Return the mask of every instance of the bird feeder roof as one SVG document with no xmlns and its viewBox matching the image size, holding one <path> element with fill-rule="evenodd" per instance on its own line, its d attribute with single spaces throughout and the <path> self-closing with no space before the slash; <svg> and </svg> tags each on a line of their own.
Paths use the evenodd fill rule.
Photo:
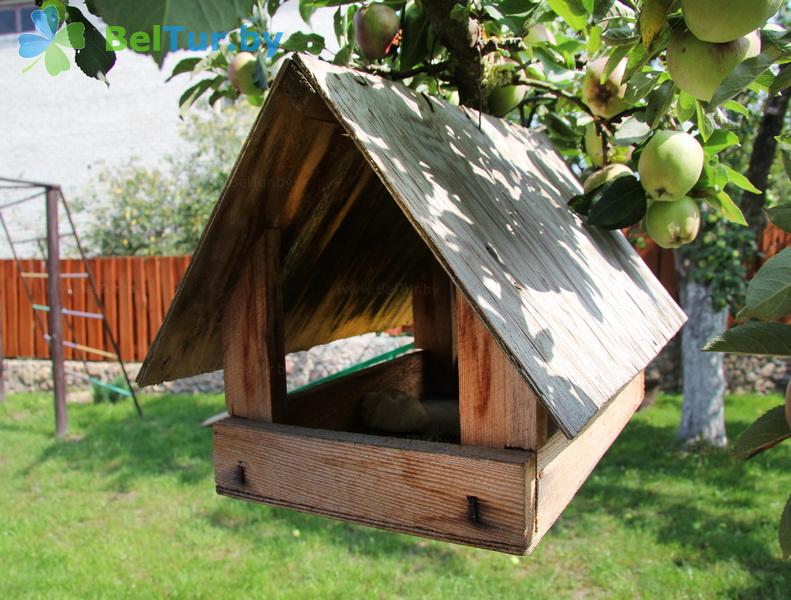
<svg viewBox="0 0 791 600">
<path fill-rule="evenodd" d="M 415 271 L 431 257 L 439 262 L 567 436 L 576 436 L 612 397 L 645 368 L 684 323 L 686 317 L 621 233 L 604 231 L 584 224 L 566 205 L 581 190 L 576 177 L 542 134 L 429 96 L 397 83 L 299 54 L 284 64 L 213 213 L 138 379 L 143 386 L 222 368 L 221 317 L 248 246 L 265 227 L 281 229 L 287 351 L 298 350 L 339 338 L 407 323 L 411 315 L 411 287 Z"/>
</svg>

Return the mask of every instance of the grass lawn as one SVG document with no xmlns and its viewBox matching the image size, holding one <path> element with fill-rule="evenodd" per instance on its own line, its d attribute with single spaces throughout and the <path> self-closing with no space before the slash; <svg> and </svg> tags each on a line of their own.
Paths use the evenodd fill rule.
<svg viewBox="0 0 791 600">
<path fill-rule="evenodd" d="M 673 441 L 679 414 L 679 398 L 664 396 L 656 407 L 636 417 L 533 556 L 520 558 L 397 535 L 215 496 L 211 475 L 211 432 L 197 425 L 224 405 L 221 396 L 143 398 L 146 421 L 137 420 L 131 405 L 70 405 L 72 440 L 54 442 L 51 397 L 43 394 L 11 396 L 0 409 L 0 598 L 214 598 L 556 598 L 560 597 L 653 598 L 702 597 L 790 598 L 791 564 L 780 561 L 776 524 L 791 487 L 791 445 L 786 444 L 744 465 L 725 453 L 683 454 Z M 780 397 L 739 396 L 728 399 L 729 433 L 734 436 L 764 410 L 780 403 Z"/>
</svg>

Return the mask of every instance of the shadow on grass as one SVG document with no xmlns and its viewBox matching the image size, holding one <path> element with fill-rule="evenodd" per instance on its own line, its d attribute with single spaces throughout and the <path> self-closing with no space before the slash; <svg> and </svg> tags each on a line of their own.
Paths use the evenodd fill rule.
<svg viewBox="0 0 791 600">
<path fill-rule="evenodd" d="M 774 457 L 770 466 L 756 462 L 749 465 L 732 457 L 727 450 L 713 449 L 691 452 L 684 450 L 675 440 L 676 427 L 650 424 L 644 421 L 632 422 L 598 467 L 575 500 L 571 512 L 559 524 L 562 529 L 585 528 L 586 517 L 604 512 L 616 518 L 628 527 L 651 533 L 660 544 L 680 546 L 673 563 L 681 567 L 687 565 L 703 569 L 720 562 L 738 562 L 754 578 L 751 587 L 732 590 L 732 595 L 738 597 L 784 598 L 791 587 L 791 570 L 788 563 L 779 559 L 779 548 L 766 545 L 766 526 L 775 527 L 780 514 L 763 514 L 764 506 L 754 499 L 753 493 L 760 479 L 766 475 L 791 472 L 791 453 Z M 733 440 L 750 423 L 730 420 L 729 434 Z"/>
<path fill-rule="evenodd" d="M 140 420 L 127 404 L 110 407 L 105 405 L 69 406 L 74 430 L 80 432 L 72 441 L 52 442 L 37 456 L 18 471 L 20 476 L 30 473 L 45 462 L 55 461 L 65 470 L 87 471 L 95 475 L 97 484 L 121 494 L 132 491 L 137 480 L 164 477 L 185 485 L 213 486 L 211 429 L 199 426 L 206 419 L 224 408 L 218 397 L 192 396 L 162 396 L 144 398 L 145 419 Z M 421 556 L 452 570 L 463 568 L 462 561 L 453 551 L 436 544 L 430 545 L 420 540 L 282 509 L 268 507 L 223 498 L 218 501 L 212 511 L 203 517 L 212 525 L 249 538 L 252 543 L 260 543 L 265 534 L 261 528 L 275 521 L 283 531 L 298 530 L 306 535 L 318 535 L 352 553 L 375 557 L 384 555 Z M 52 431 L 34 426 L 28 433 L 51 436 Z M 16 428 L 14 423 L 0 423 L 0 429 Z"/>
<path fill-rule="evenodd" d="M 601 514 L 613 516 L 625 527 L 652 534 L 659 544 L 676 547 L 674 563 L 702 568 L 729 561 L 743 566 L 755 578 L 751 588 L 733 590 L 733 596 L 780 597 L 791 587 L 789 564 L 779 560 L 779 549 L 766 543 L 766 529 L 775 527 L 779 515 L 769 514 L 751 492 L 765 475 L 791 472 L 791 452 L 776 453 L 769 465 L 758 460 L 746 465 L 722 450 L 686 453 L 675 443 L 675 425 L 664 425 L 650 413 L 633 421 L 604 459 L 555 528 L 555 536 L 583 532 Z M 65 470 L 88 471 L 96 475 L 97 484 L 121 492 L 130 491 L 138 479 L 164 477 L 186 485 L 213 486 L 211 459 L 211 430 L 199 426 L 202 421 L 222 409 L 220 397 L 163 396 L 145 398 L 146 419 L 139 420 L 129 406 L 88 406 L 71 409 L 75 430 L 83 434 L 77 441 L 51 443 L 19 472 L 27 473 L 46 461 L 56 461 Z M 375 557 L 395 555 L 438 564 L 451 573 L 464 571 L 464 557 L 452 547 L 286 510 L 222 499 L 202 516 L 210 525 L 245 537 L 253 543 L 265 541 L 267 536 L 297 530 L 306 537 L 317 536 L 351 553 Z M 749 425 L 749 421 L 729 420 L 729 433 L 732 437 Z M 3 429 L 26 427 L 24 422 L 0 424 Z"/>
<path fill-rule="evenodd" d="M 168 476 L 181 483 L 192 484 L 211 475 L 211 430 L 200 427 L 201 422 L 209 416 L 216 413 L 220 405 L 216 398 L 200 396 L 162 396 L 146 398 L 144 402 L 145 419 L 139 419 L 128 403 L 114 406 L 101 405 L 70 406 L 71 429 L 76 432 L 68 441 L 53 442 L 33 461 L 23 468 L 23 472 L 34 470 L 39 464 L 49 461 L 58 461 L 64 468 L 93 472 L 101 478 L 101 482 L 120 492 L 128 491 L 137 479 L 158 476 Z"/>
<path fill-rule="evenodd" d="M 441 565 L 443 569 L 452 574 L 465 572 L 465 560 L 452 546 L 408 536 L 357 525 L 334 519 L 319 517 L 292 510 L 270 507 L 224 498 L 206 517 L 211 524 L 245 538 L 253 544 L 262 543 L 261 528 L 274 523 L 282 530 L 298 532 L 300 536 L 308 539 L 318 537 L 354 555 L 361 555 L 371 558 L 393 556 L 409 560 L 419 558 L 423 565 Z"/>
</svg>

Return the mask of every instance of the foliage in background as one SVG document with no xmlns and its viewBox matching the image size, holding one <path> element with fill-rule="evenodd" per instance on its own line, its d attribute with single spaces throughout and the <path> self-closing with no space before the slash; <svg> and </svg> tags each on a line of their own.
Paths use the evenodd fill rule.
<svg viewBox="0 0 791 600">
<path fill-rule="evenodd" d="M 153 167 L 134 161 L 121 168 L 102 168 L 97 175 L 97 183 L 87 189 L 75 204 L 88 221 L 85 239 L 90 253 L 103 256 L 124 255 L 170 255 L 191 254 L 226 181 L 255 115 L 251 108 L 240 105 L 220 112 L 212 111 L 193 112 L 183 125 L 181 151 L 167 156 L 161 166 Z"/>
<path fill-rule="evenodd" d="M 787 248 L 766 263 L 749 284 L 745 306 L 738 317 L 749 322 L 732 329 L 708 344 L 707 351 L 772 356 L 791 357 L 791 325 L 775 322 L 791 315 L 791 248 Z M 791 387 L 790 383 L 785 406 L 776 407 L 762 416 L 742 434 L 735 444 L 734 452 L 745 459 L 751 458 L 791 438 Z M 779 541 L 785 558 L 791 557 L 791 497 L 790 495 L 780 520 Z M 785 204 L 769 209 L 768 218 L 784 231 L 791 233 L 791 204 Z"/>
</svg>

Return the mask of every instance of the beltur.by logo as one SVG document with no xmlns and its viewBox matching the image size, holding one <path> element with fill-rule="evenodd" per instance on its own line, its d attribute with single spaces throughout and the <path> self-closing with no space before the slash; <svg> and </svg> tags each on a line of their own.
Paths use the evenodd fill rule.
<svg viewBox="0 0 791 600">
<path fill-rule="evenodd" d="M 59 12 L 54 6 L 50 5 L 43 10 L 34 11 L 31 15 L 37 33 L 26 33 L 19 35 L 19 55 L 24 58 L 37 59 L 24 69 L 23 73 L 30 71 L 41 59 L 43 54 L 46 70 L 51 76 L 56 76 L 70 69 L 70 62 L 62 48 L 84 49 L 85 45 L 84 25 L 80 23 L 71 23 L 63 27 Z"/>
<path fill-rule="evenodd" d="M 128 48 L 137 52 L 157 52 L 165 48 L 174 51 L 179 49 L 179 35 L 186 35 L 187 49 L 193 51 L 204 51 L 210 49 L 216 52 L 220 47 L 220 42 L 229 35 L 224 32 L 196 32 L 186 31 L 186 27 L 173 25 L 155 25 L 152 29 L 151 33 L 139 31 L 129 33 L 125 28 L 118 26 L 108 26 L 106 32 L 106 50 L 111 51 L 123 50 Z M 257 52 L 265 45 L 267 50 L 266 54 L 269 58 L 273 57 L 283 36 L 283 32 L 271 33 L 265 32 L 260 35 L 243 24 L 238 32 L 239 38 L 239 44 L 229 44 L 227 49 L 233 52 L 237 50 L 252 52 Z"/>
</svg>

